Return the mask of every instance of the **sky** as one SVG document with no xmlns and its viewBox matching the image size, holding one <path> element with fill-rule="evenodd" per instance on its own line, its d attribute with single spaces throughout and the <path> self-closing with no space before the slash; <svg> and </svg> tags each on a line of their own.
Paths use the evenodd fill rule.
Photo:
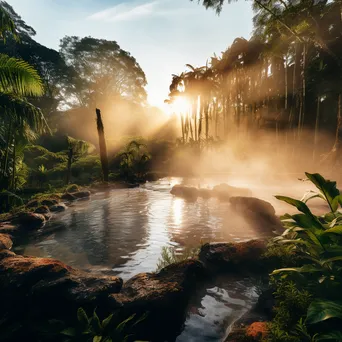
<svg viewBox="0 0 342 342">
<path fill-rule="evenodd" d="M 146 74 L 148 83 L 147 88 L 149 104 L 163 108 L 164 101 L 167 97 L 172 74 L 178 74 L 186 69 L 185 64 L 189 63 L 195 66 L 205 65 L 207 61 L 214 53 L 218 55 L 228 47 L 236 37 L 249 38 L 252 30 L 252 15 L 251 2 L 242 0 L 225 5 L 223 12 L 218 17 L 214 10 L 207 10 L 196 1 L 192 2 L 188 0 L 6 0 L 24 20 L 37 31 L 36 40 L 40 43 L 50 48 L 58 49 L 60 39 L 66 35 L 81 36 L 89 36 L 117 41 L 120 46 L 134 56 Z"/>
</svg>

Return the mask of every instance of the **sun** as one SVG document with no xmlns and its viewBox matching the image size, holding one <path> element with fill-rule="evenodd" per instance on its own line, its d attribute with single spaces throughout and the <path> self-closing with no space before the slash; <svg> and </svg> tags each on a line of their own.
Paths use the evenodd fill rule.
<svg viewBox="0 0 342 342">
<path fill-rule="evenodd" d="M 190 109 L 190 104 L 186 97 L 180 96 L 179 96 L 173 100 L 168 106 L 168 111 L 167 111 L 169 115 L 174 115 L 172 114 L 181 115 L 185 115 Z"/>
</svg>

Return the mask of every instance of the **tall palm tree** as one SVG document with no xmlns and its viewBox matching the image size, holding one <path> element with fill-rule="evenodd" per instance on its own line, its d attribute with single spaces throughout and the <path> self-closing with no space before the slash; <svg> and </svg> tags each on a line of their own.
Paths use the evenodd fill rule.
<svg viewBox="0 0 342 342">
<path fill-rule="evenodd" d="M 42 132 L 47 126 L 42 112 L 28 101 L 27 97 L 39 96 L 43 94 L 43 87 L 42 82 L 36 70 L 27 63 L 19 59 L 13 58 L 0 53 L 0 110 L 2 113 L 0 120 L 0 125 L 3 129 L 0 132 L 0 189 L 8 189 L 12 180 L 15 179 L 16 143 L 18 140 L 17 136 L 21 135 L 29 140 L 37 133 Z M 15 24 L 0 2 L 0 36 L 3 37 L 4 42 L 7 35 L 11 35 L 18 39 Z M 14 190 L 15 184 L 11 184 Z"/>
</svg>

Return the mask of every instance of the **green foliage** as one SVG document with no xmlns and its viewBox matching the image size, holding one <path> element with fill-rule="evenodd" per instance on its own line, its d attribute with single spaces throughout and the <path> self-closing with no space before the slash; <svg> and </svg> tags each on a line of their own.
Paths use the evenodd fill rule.
<svg viewBox="0 0 342 342">
<path fill-rule="evenodd" d="M 291 253 L 295 254 L 299 263 L 298 267 L 287 267 L 274 270 L 271 274 L 277 288 L 276 295 L 279 301 L 276 310 L 276 316 L 270 326 L 271 336 L 269 341 L 285 341 L 287 335 L 297 336 L 299 341 L 315 341 L 334 340 L 340 332 L 334 330 L 338 321 L 337 325 L 342 323 L 342 296 L 340 291 L 342 284 L 342 247 L 341 226 L 342 214 L 338 209 L 340 205 L 340 193 L 336 186 L 336 182 L 324 179 L 321 175 L 305 173 L 319 191 L 305 195 L 301 201 L 281 196 L 276 197 L 286 202 L 297 208 L 302 214 L 286 215 L 281 218 L 286 229 L 282 236 L 274 238 L 270 248 L 285 247 Z M 331 211 L 321 216 L 314 215 L 306 204 L 311 198 L 320 198 L 326 202 Z M 328 331 L 332 331 L 329 336 Z"/>
<path fill-rule="evenodd" d="M 189 259 L 198 258 L 198 255 L 200 251 L 200 247 L 193 248 L 189 247 L 188 247 L 181 251 L 182 252 L 177 251 L 175 247 L 171 247 L 165 246 L 162 249 L 161 255 L 158 261 L 157 266 L 157 272 L 161 270 L 163 268 L 169 265 Z"/>
<path fill-rule="evenodd" d="M 96 342 L 125 342 L 133 336 L 129 334 L 129 330 L 133 328 L 143 320 L 145 319 L 146 315 L 143 316 L 137 319 L 135 314 L 120 322 L 119 323 L 113 313 L 101 321 L 94 309 L 92 316 L 90 318 L 83 308 L 79 308 L 77 312 L 78 327 L 72 327 L 62 330 L 61 334 L 67 337 L 65 341 Z"/>
<path fill-rule="evenodd" d="M 134 181 L 144 179 L 149 168 L 149 162 L 151 158 L 146 145 L 135 140 L 131 140 L 122 151 L 118 153 L 115 157 L 114 165 L 118 168 L 121 177 L 127 180 Z"/>
</svg>

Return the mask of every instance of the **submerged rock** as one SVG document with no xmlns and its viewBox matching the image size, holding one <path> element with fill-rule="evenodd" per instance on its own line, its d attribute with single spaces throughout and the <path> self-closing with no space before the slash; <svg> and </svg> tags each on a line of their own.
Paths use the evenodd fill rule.
<svg viewBox="0 0 342 342">
<path fill-rule="evenodd" d="M 6 249 L 9 250 L 12 248 L 13 243 L 11 238 L 8 234 L 4 234 L 0 233 L 0 250 Z"/>
<path fill-rule="evenodd" d="M 49 207 L 49 208 L 53 206 L 58 204 L 58 201 L 55 199 L 45 199 L 41 201 L 41 205 L 44 205 Z"/>
<path fill-rule="evenodd" d="M 185 318 L 186 308 L 192 292 L 196 289 L 196 284 L 204 275 L 204 267 L 202 263 L 196 260 L 189 259 L 185 261 L 165 267 L 158 273 L 142 273 L 135 276 L 129 280 L 124 284 L 120 293 L 111 296 L 114 301 L 122 304 L 122 313 L 124 318 L 134 313 L 139 316 L 148 312 L 148 316 L 137 326 L 137 330 L 133 332 L 139 340 L 164 341 L 166 337 L 170 338 L 177 336 L 183 323 Z"/>
<path fill-rule="evenodd" d="M 77 197 L 70 193 L 66 193 L 62 195 L 61 198 L 64 201 L 73 201 L 77 200 Z"/>
<path fill-rule="evenodd" d="M 190 187 L 181 185 L 176 185 L 171 189 L 170 193 L 178 197 L 184 198 L 190 200 L 196 200 L 199 195 L 199 191 L 198 189 L 194 187 Z"/>
<path fill-rule="evenodd" d="M 43 214 L 51 213 L 50 212 L 50 210 L 48 206 L 44 205 L 42 206 L 41 206 L 35 209 L 34 213 Z"/>
<path fill-rule="evenodd" d="M 80 192 L 75 192 L 71 194 L 76 198 L 79 199 L 89 198 L 91 194 L 90 191 L 78 191 Z"/>
<path fill-rule="evenodd" d="M 281 231 L 283 230 L 281 221 L 279 219 L 275 214 L 275 210 L 273 206 L 268 202 L 254 197 L 231 197 L 230 199 L 231 207 L 237 212 L 242 215 L 251 226 L 259 231 L 267 233 L 274 231 Z"/>
<path fill-rule="evenodd" d="M 67 206 L 66 205 L 62 203 L 57 203 L 59 204 L 53 205 L 54 206 L 50 207 L 50 211 L 53 212 L 61 212 L 66 210 L 67 208 Z"/>
<path fill-rule="evenodd" d="M 245 188 L 241 188 L 228 185 L 228 184 L 223 183 L 218 185 L 214 186 L 213 190 L 212 190 L 215 197 L 222 201 L 228 201 L 231 197 L 236 196 L 248 196 L 248 197 L 252 195 L 252 193 L 249 189 Z"/>
<path fill-rule="evenodd" d="M 45 218 L 42 214 L 27 212 L 23 212 L 18 214 L 12 218 L 12 223 L 17 224 L 20 226 L 22 226 L 30 228 L 34 228 L 41 227 L 45 222 Z"/>
<path fill-rule="evenodd" d="M 35 199 L 30 201 L 26 204 L 27 209 L 28 208 L 35 208 L 39 206 L 39 201 Z"/>
<path fill-rule="evenodd" d="M 234 272 L 255 271 L 263 271 L 258 267 L 261 267 L 261 256 L 266 250 L 266 243 L 262 240 L 251 240 L 246 242 L 234 243 L 208 243 L 202 246 L 199 255 L 199 259 L 213 272 L 219 272 L 230 271 Z"/>
</svg>

